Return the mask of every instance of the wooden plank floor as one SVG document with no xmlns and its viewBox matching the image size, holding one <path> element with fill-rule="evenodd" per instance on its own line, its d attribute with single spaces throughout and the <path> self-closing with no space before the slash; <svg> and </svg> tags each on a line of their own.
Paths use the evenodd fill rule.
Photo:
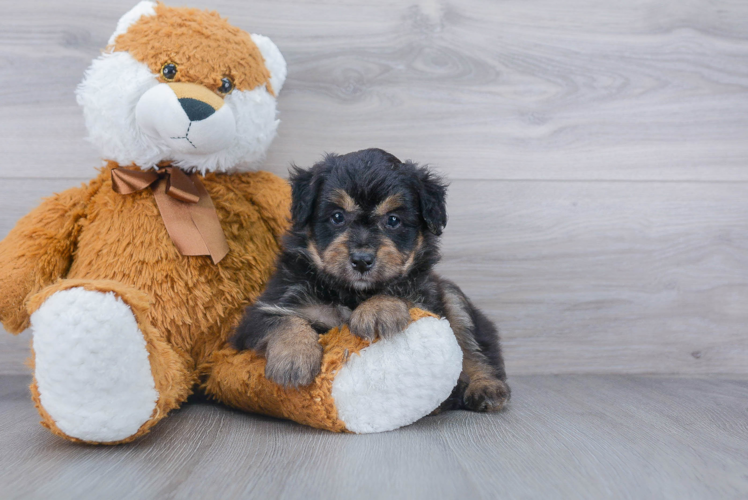
<svg viewBox="0 0 748 500">
<path fill-rule="evenodd" d="M 498 498 L 642 499 L 647 498 L 698 499 L 748 498 L 748 378 L 688 378 L 629 376 L 526 376 L 512 378 L 514 398 L 508 411 L 493 415 L 453 412 L 427 418 L 399 431 L 365 436 L 332 434 L 273 419 L 240 413 L 206 403 L 191 403 L 160 424 L 152 433 L 136 443 L 115 447 L 93 447 L 65 442 L 39 426 L 36 412 L 29 398 L 26 376 L 2 376 L 0 386 L 0 498 L 111 499 L 221 498 L 358 499 L 381 498 L 433 499 Z"/>
</svg>

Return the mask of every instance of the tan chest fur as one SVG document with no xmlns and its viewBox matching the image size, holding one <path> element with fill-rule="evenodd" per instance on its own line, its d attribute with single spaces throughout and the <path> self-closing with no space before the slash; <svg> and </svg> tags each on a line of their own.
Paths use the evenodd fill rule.
<svg viewBox="0 0 748 500">
<path fill-rule="evenodd" d="M 128 195 L 121 195 L 112 191 L 110 176 L 111 163 L 88 187 L 89 198 L 85 217 L 81 218 L 75 254 L 67 278 L 115 280 L 147 293 L 152 300 L 149 318 L 150 323 L 164 333 L 168 341 L 199 364 L 226 341 L 246 306 L 257 297 L 272 273 L 281 235 L 287 227 L 290 203 L 290 188 L 285 181 L 265 171 L 235 174 L 209 174 L 201 178 L 214 203 L 230 249 L 229 254 L 216 266 L 208 256 L 186 257 L 179 254 L 167 232 L 150 189 Z"/>
</svg>

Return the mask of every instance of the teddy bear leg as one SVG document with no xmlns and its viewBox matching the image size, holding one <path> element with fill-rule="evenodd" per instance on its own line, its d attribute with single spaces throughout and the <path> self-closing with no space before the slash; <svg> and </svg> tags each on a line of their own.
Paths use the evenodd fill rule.
<svg viewBox="0 0 748 500">
<path fill-rule="evenodd" d="M 351 333 L 347 325 L 332 330 L 320 338 L 323 349 L 322 370 L 311 385 L 296 389 L 280 387 L 264 376 L 266 360 L 254 351 L 237 351 L 232 348 L 226 348 L 215 353 L 211 373 L 203 387 L 206 393 L 225 404 L 245 411 L 265 414 L 336 432 L 371 433 L 392 430 L 412 423 L 429 414 L 450 396 L 462 370 L 462 352 L 448 322 L 418 309 L 411 309 L 411 324 L 403 331 L 389 338 L 372 344 Z"/>
<path fill-rule="evenodd" d="M 173 349 L 147 320 L 148 296 L 142 292 L 112 281 L 63 280 L 30 298 L 29 305 L 33 337 L 34 379 L 31 388 L 33 398 L 43 419 L 42 424 L 56 434 L 69 440 L 96 443 L 116 444 L 131 441 L 145 433 L 171 410 L 185 400 L 192 390 L 194 377 L 187 368 L 187 360 Z"/>
</svg>

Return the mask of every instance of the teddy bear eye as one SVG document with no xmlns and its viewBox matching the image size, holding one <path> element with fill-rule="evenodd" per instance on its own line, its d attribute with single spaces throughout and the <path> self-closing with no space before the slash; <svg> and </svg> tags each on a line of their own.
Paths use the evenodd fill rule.
<svg viewBox="0 0 748 500">
<path fill-rule="evenodd" d="M 161 71 L 162 75 L 165 79 L 170 81 L 174 79 L 177 73 L 177 66 L 173 63 L 168 63 L 163 66 Z"/>
<path fill-rule="evenodd" d="M 226 94 L 230 93 L 233 89 L 234 85 L 231 79 L 227 77 L 223 77 L 221 81 L 222 83 L 218 90 L 221 94 Z"/>
</svg>

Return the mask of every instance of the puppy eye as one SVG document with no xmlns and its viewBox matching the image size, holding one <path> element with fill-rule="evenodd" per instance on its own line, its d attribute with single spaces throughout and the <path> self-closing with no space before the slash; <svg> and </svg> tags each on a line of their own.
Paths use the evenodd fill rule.
<svg viewBox="0 0 748 500">
<path fill-rule="evenodd" d="M 231 79 L 227 77 L 223 77 L 221 81 L 222 83 L 220 87 L 218 89 L 219 92 L 223 94 L 227 94 L 231 92 L 234 88 L 234 85 Z"/>
<path fill-rule="evenodd" d="M 164 78 L 169 81 L 173 80 L 177 73 L 177 66 L 173 63 L 166 63 L 162 68 L 161 73 Z"/>
<path fill-rule="evenodd" d="M 345 217 L 343 213 L 338 211 L 338 212 L 333 213 L 330 219 L 333 224 L 336 225 L 340 225 L 344 223 L 345 221 Z"/>
<path fill-rule="evenodd" d="M 394 215 L 390 215 L 387 219 L 386 226 L 391 229 L 394 229 L 400 226 L 401 222 L 400 218 Z"/>
</svg>

